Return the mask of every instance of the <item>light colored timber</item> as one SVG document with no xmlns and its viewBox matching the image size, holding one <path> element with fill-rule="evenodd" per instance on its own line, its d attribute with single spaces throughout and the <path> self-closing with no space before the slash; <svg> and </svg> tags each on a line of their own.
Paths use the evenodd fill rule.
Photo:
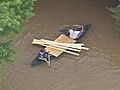
<svg viewBox="0 0 120 90">
<path fill-rule="evenodd" d="M 64 43 L 53 41 L 43 39 L 39 40 L 37 39 L 33 39 L 33 41 L 38 42 L 42 41 L 43 42 L 50 43 L 58 45 L 71 46 L 79 47 L 84 46 L 84 44 L 80 44 L 76 43 L 77 44 L 69 43 Z"/>
<path fill-rule="evenodd" d="M 69 37 L 64 35 L 65 34 L 62 34 L 54 40 L 55 42 L 64 43 L 65 43 L 73 44 L 77 41 L 70 38 Z M 44 49 L 52 55 L 56 57 L 57 57 L 63 53 L 63 51 L 53 48 L 47 47 Z M 68 45 L 67 44 L 67 46 L 68 46 Z M 65 50 L 65 49 L 64 48 L 64 50 Z"/>
<path fill-rule="evenodd" d="M 75 44 L 63 43 L 51 41 L 49 40 L 41 39 L 42 42 L 45 42 L 58 45 L 69 47 L 78 48 L 84 45 L 82 44 Z"/>
<path fill-rule="evenodd" d="M 56 47 L 66 49 L 78 52 L 82 51 L 81 50 L 68 47 L 61 46 L 57 45 L 52 45 L 50 46 L 55 46 Z"/>
<path fill-rule="evenodd" d="M 74 52 L 68 51 L 64 49 L 59 48 L 47 45 L 45 45 L 39 42 L 35 43 L 37 42 L 32 42 L 32 44 L 38 44 L 38 43 L 43 46 L 49 47 L 54 49 L 59 50 L 63 52 L 64 52 L 74 55 L 79 56 L 79 54 Z M 50 52 L 49 52 L 50 54 L 52 53 Z"/>
<path fill-rule="evenodd" d="M 90 49 L 86 47 L 81 47 L 81 49 L 88 50 Z"/>
<path fill-rule="evenodd" d="M 80 49 L 76 49 L 68 47 L 61 46 L 53 44 L 45 43 L 46 42 L 42 42 L 38 41 L 40 42 L 36 41 L 38 42 L 34 41 L 31 43 L 38 44 L 42 44 L 52 46 L 59 48 L 70 50 L 78 52 L 82 51 Z"/>
<path fill-rule="evenodd" d="M 84 44 L 80 45 L 82 44 L 78 45 L 80 44 L 75 44 L 63 43 L 51 41 L 49 40 L 41 39 L 42 42 L 45 42 L 58 45 L 69 47 L 78 48 L 82 46 Z"/>
<path fill-rule="evenodd" d="M 41 39 L 41 41 L 48 43 L 46 42 L 53 44 L 60 45 L 73 48 L 80 49 L 90 50 L 88 49 L 90 48 L 83 48 L 85 47 L 71 45 L 61 44 L 62 43 L 52 41 Z"/>
<path fill-rule="evenodd" d="M 75 47 L 76 46 L 64 45 L 59 45 L 58 43 L 58 45 L 54 43 L 50 42 L 45 41 L 47 42 L 42 41 L 38 40 L 40 41 L 34 40 L 33 42 L 37 44 L 42 44 L 40 43 L 45 44 L 47 44 L 51 46 L 56 46 L 54 47 L 62 48 L 75 51 L 80 52 L 81 49 L 88 50 L 90 49 L 88 48 L 80 46 L 78 48 L 77 46 Z"/>
<path fill-rule="evenodd" d="M 76 41 L 68 37 L 63 34 L 62 34 L 54 40 L 55 42 L 68 43 L 75 43 Z M 44 49 L 48 52 L 50 52 L 50 54 L 56 57 L 57 57 L 63 53 L 63 51 L 62 51 L 48 47 L 47 47 Z"/>
</svg>

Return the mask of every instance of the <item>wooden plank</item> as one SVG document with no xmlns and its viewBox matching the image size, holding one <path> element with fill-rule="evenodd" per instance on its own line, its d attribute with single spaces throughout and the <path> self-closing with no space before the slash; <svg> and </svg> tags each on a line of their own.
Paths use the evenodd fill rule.
<svg viewBox="0 0 120 90">
<path fill-rule="evenodd" d="M 73 51 L 80 52 L 81 50 L 80 49 L 76 49 L 69 47 L 61 46 L 49 43 L 40 41 L 35 42 L 37 41 L 34 41 L 31 43 L 36 44 L 43 45 L 47 45 L 59 48 L 65 49 Z"/>
<path fill-rule="evenodd" d="M 83 45 L 83 44 L 78 45 L 80 44 L 71 44 L 65 43 L 67 44 L 63 43 L 65 44 L 59 42 L 51 41 L 43 39 L 41 39 L 41 42 L 46 43 L 47 45 L 47 43 L 51 45 L 58 45 L 62 46 L 67 47 L 78 49 L 81 49 Z"/>
<path fill-rule="evenodd" d="M 75 55 L 79 56 L 79 54 L 74 52 L 65 50 L 65 49 L 54 46 L 47 45 L 43 43 L 39 42 L 31 42 L 34 44 L 39 44 L 43 46 L 49 47 L 53 49 L 59 50 L 63 52 L 64 52 Z"/>
<path fill-rule="evenodd" d="M 68 37 L 63 34 L 61 34 L 55 41 L 59 42 L 68 43 L 75 43 L 75 40 L 72 39 Z M 64 52 L 53 48 L 47 47 L 44 49 L 52 55 L 56 57 L 57 57 Z"/>
<path fill-rule="evenodd" d="M 33 39 L 33 42 L 43 42 L 44 43 L 57 45 L 69 47 L 74 47 L 72 48 L 76 47 L 80 47 L 85 45 L 82 43 L 75 43 L 77 44 L 71 43 L 66 43 L 53 41 L 44 39 L 37 40 L 39 39 Z"/>
<path fill-rule="evenodd" d="M 42 44 L 47 45 L 60 48 L 74 51 L 80 52 L 81 49 L 88 50 L 90 49 L 86 47 L 81 47 L 84 46 L 80 44 L 80 45 L 73 44 L 63 43 L 53 41 L 41 39 L 41 40 L 34 39 L 32 43 L 35 44 L 37 44 L 44 45 Z"/>
</svg>

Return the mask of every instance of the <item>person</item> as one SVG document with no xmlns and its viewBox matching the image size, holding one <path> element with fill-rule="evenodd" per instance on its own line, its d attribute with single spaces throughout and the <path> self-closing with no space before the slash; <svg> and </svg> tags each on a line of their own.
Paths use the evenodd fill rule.
<svg viewBox="0 0 120 90">
<path fill-rule="evenodd" d="M 81 31 L 79 27 L 77 30 L 69 29 L 69 37 L 73 39 L 78 40 L 84 33 L 84 29 L 82 25 L 81 28 L 82 26 Z"/>
<path fill-rule="evenodd" d="M 48 63 L 49 67 L 50 65 L 50 55 L 47 53 L 49 52 L 47 52 L 43 49 L 41 49 L 41 51 L 40 49 L 37 57 L 39 60 L 43 60 Z"/>
<path fill-rule="evenodd" d="M 47 58 L 47 51 L 46 53 L 44 49 L 40 49 L 42 50 L 39 50 L 38 57 L 38 59 L 43 60 Z"/>
</svg>

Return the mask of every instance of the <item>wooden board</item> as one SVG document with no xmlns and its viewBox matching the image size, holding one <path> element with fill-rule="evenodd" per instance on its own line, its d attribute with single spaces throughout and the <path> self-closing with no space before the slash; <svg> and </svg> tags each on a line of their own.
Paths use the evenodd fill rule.
<svg viewBox="0 0 120 90">
<path fill-rule="evenodd" d="M 75 40 L 72 39 L 67 36 L 66 36 L 63 34 L 62 34 L 55 40 L 54 41 L 66 43 L 75 43 Z M 47 47 L 44 49 L 52 55 L 56 57 L 57 57 L 64 52 L 59 50 L 58 50 L 48 47 Z"/>
</svg>

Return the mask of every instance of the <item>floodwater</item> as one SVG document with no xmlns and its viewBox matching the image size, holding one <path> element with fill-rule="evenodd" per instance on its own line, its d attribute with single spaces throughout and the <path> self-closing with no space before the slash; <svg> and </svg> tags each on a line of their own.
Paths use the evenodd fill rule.
<svg viewBox="0 0 120 90">
<path fill-rule="evenodd" d="M 115 27 L 114 20 L 111 16 L 110 12 L 106 11 L 106 7 L 115 6 L 115 0 L 38 0 L 35 7 L 36 15 L 31 19 L 29 23 L 26 24 L 24 34 L 18 36 L 15 42 L 14 46 L 17 53 L 17 61 L 15 65 L 5 65 L 4 71 L 3 75 L 4 75 L 0 85 L 0 90 L 120 90 L 120 35 L 115 31 Z M 37 39 L 44 38 L 48 39 L 53 40 L 58 36 L 57 28 L 62 25 L 84 24 L 87 23 L 93 23 L 92 30 L 90 30 L 81 41 L 87 47 L 91 49 L 88 51 L 82 50 L 82 51 L 79 57 L 73 56 L 65 53 L 58 57 L 54 59 L 51 63 L 51 67 L 49 68 L 46 63 L 45 63 L 40 66 L 35 67 L 31 67 L 30 65 L 32 61 L 36 56 L 41 46 L 31 45 L 32 39 L 37 38 Z"/>
</svg>

